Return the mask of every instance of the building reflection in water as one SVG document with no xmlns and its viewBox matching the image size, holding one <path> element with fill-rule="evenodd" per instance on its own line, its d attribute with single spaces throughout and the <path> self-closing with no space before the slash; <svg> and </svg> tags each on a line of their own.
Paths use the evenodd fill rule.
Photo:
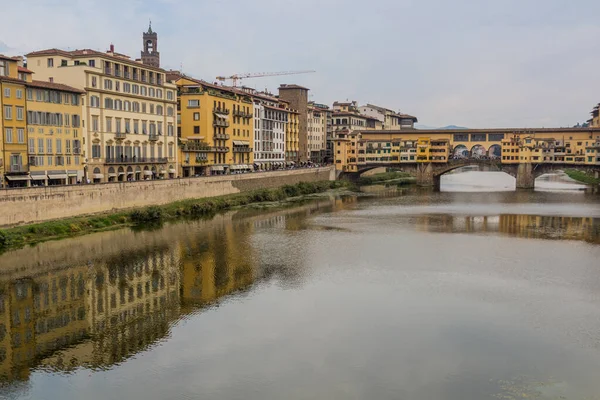
<svg viewBox="0 0 600 400">
<path fill-rule="evenodd" d="M 32 370 L 37 368 L 65 372 L 81 367 L 106 369 L 168 338 L 172 324 L 228 295 L 246 290 L 259 280 L 270 278 L 257 264 L 251 238 L 254 230 L 275 226 L 292 231 L 302 229 L 304 219 L 316 210 L 330 210 L 337 205 L 333 198 L 288 210 L 281 210 L 269 213 L 248 211 L 219 215 L 209 221 L 168 225 L 159 231 L 137 233 L 127 230 L 103 233 L 65 241 L 44 243 L 34 248 L 17 250 L 0 256 L 0 345 L 0 385 L 16 381 L 27 381 Z"/>
<path fill-rule="evenodd" d="M 422 231 L 454 233 L 499 233 L 521 238 L 567 240 L 579 240 L 596 244 L 600 243 L 600 219 L 596 218 L 569 217 L 504 214 L 497 216 L 459 216 L 447 214 L 432 214 L 413 217 L 417 229 Z"/>
</svg>

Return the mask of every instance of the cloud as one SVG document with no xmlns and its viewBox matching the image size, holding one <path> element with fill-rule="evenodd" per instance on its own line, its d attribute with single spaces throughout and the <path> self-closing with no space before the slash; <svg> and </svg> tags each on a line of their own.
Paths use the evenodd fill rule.
<svg viewBox="0 0 600 400">
<path fill-rule="evenodd" d="M 158 35 L 163 67 L 178 69 L 209 81 L 216 76 L 238 73 L 306 69 L 315 69 L 318 73 L 247 80 L 245 84 L 274 91 L 280 83 L 294 82 L 310 87 L 312 100 L 329 104 L 338 99 L 357 99 L 360 103 L 371 102 L 417 115 L 426 125 L 442 126 L 454 123 L 474 127 L 504 127 L 567 126 L 587 119 L 588 112 L 599 100 L 595 88 L 600 87 L 600 77 L 596 72 L 600 56 L 599 28 L 594 18 L 600 11 L 600 4 L 590 0 L 572 1 L 546 0 L 542 8 L 538 2 L 474 0 L 440 0 L 375 0 L 368 2 L 352 0 L 258 0 L 250 1 L 228 0 L 130 0 L 126 1 L 106 0 L 43 1 L 37 0 L 23 7 L 14 2 L 3 5 L 3 15 L 9 15 L 0 27 L 5 48 L 15 54 L 50 47 L 107 49 L 112 42 L 118 51 L 138 58 L 142 44 L 141 35 L 151 18 Z"/>
</svg>

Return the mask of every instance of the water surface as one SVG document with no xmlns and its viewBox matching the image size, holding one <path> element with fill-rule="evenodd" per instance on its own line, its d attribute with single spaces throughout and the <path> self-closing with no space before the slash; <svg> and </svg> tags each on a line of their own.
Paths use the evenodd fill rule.
<svg viewBox="0 0 600 400">
<path fill-rule="evenodd" d="M 461 173 L 444 177 L 443 192 L 412 189 L 382 188 L 376 197 L 328 198 L 290 209 L 232 212 L 207 220 L 168 224 L 158 230 L 135 232 L 128 229 L 85 236 L 9 252 L 0 256 L 0 397 L 11 399 L 185 399 L 208 398 L 241 399 L 475 399 L 599 399 L 600 387 L 600 196 L 579 190 L 482 192 L 482 187 L 503 188 L 484 173 L 467 189 Z"/>
</svg>

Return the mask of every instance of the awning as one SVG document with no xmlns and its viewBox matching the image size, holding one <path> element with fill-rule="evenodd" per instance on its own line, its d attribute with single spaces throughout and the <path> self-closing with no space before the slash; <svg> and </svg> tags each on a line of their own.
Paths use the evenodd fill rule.
<svg viewBox="0 0 600 400">
<path fill-rule="evenodd" d="M 119 172 L 118 175 L 121 176 L 125 175 L 125 172 Z"/>
<path fill-rule="evenodd" d="M 145 176 L 151 176 L 153 175 L 152 171 L 145 170 L 144 173 Z"/>
<path fill-rule="evenodd" d="M 118 176 L 114 173 L 109 173 L 108 175 L 109 179 L 111 177 L 115 177 Z"/>
<path fill-rule="evenodd" d="M 159 174 L 164 175 L 162 174 L 166 174 L 166 170 L 160 170 Z"/>
<path fill-rule="evenodd" d="M 172 174 L 176 174 L 176 170 L 174 169 L 169 169 L 169 173 Z"/>
<path fill-rule="evenodd" d="M 212 166 L 211 169 L 213 171 L 224 171 L 224 167 L 222 166 Z"/>
<path fill-rule="evenodd" d="M 128 177 L 129 175 L 133 175 L 135 173 L 131 171 L 130 171 L 128 172 L 127 173 Z"/>
<path fill-rule="evenodd" d="M 31 171 L 30 173 L 32 181 L 33 180 L 46 180 L 47 176 L 45 171 Z"/>
<path fill-rule="evenodd" d="M 249 146 L 249 142 L 245 141 L 238 141 L 234 140 L 233 143 L 234 146 Z"/>
<path fill-rule="evenodd" d="M 96 179 L 103 179 L 104 177 L 104 175 L 102 174 L 93 174 L 93 178 Z"/>
<path fill-rule="evenodd" d="M 228 119 L 230 117 L 226 114 L 224 114 L 217 112 L 215 112 L 215 115 L 219 117 L 224 119 Z"/>
<path fill-rule="evenodd" d="M 51 179 L 67 179 L 68 177 L 69 176 L 65 173 L 64 172 L 60 173 L 54 172 L 55 173 L 49 172 L 48 174 L 48 178 Z"/>
<path fill-rule="evenodd" d="M 232 165 L 230 168 L 230 170 L 236 170 L 240 169 L 241 166 L 237 165 Z"/>
<path fill-rule="evenodd" d="M 78 175 L 78 171 L 74 170 L 71 170 L 67 171 L 67 174 L 70 176 L 76 176 Z"/>
<path fill-rule="evenodd" d="M 14 181 L 27 180 L 31 180 L 31 177 L 28 175 L 6 175 L 6 178 L 9 180 Z"/>
</svg>

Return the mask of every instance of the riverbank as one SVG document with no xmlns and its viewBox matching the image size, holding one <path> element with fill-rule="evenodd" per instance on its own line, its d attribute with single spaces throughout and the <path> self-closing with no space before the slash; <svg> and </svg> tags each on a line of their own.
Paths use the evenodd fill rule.
<svg viewBox="0 0 600 400">
<path fill-rule="evenodd" d="M 600 185 L 600 179 L 593 176 L 584 172 L 573 169 L 566 169 L 564 171 L 567 176 L 576 181 L 587 184 L 592 185 Z"/>
<path fill-rule="evenodd" d="M 390 183 L 401 185 L 406 184 L 411 184 L 416 183 L 416 178 L 405 172 L 387 172 L 385 173 L 377 174 L 369 176 L 364 177 L 360 177 L 357 183 L 361 185 L 383 184 Z"/>
<path fill-rule="evenodd" d="M 214 214 L 221 211 L 271 202 L 295 202 L 304 200 L 307 196 L 332 190 L 337 190 L 351 186 L 348 182 L 338 181 L 321 181 L 319 182 L 302 182 L 292 185 L 285 185 L 278 188 L 262 189 L 216 197 L 184 200 L 162 205 L 140 208 L 112 213 L 107 213 L 77 217 L 26 225 L 0 230 L 0 251 L 46 241 L 78 236 L 102 231 L 111 230 L 134 226 L 143 226 L 176 219 L 201 217 Z"/>
</svg>

